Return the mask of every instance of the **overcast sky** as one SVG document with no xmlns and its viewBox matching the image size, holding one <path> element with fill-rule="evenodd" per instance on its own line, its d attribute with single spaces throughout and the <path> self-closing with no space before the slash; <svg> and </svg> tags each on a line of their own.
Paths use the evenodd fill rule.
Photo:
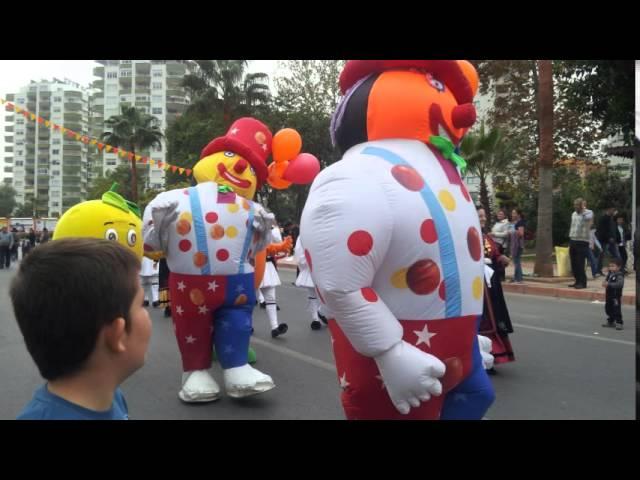
<svg viewBox="0 0 640 480">
<path fill-rule="evenodd" d="M 32 80 L 49 80 L 56 78 L 61 80 L 68 79 L 86 87 L 98 77 L 93 77 L 93 68 L 99 65 L 92 60 L 0 60 L 0 98 L 6 98 L 7 93 L 16 93 L 19 88 L 28 84 Z M 249 64 L 249 71 L 268 73 L 272 79 L 276 72 L 277 60 L 252 60 Z M 4 177 L 3 167 L 4 147 L 4 118 L 7 111 L 0 111 L 0 180 Z"/>
</svg>

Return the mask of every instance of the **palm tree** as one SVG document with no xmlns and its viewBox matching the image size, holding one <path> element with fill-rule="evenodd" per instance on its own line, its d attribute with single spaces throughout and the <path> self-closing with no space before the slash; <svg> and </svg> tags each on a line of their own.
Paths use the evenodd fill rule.
<svg viewBox="0 0 640 480">
<path fill-rule="evenodd" d="M 487 181 L 489 177 L 503 172 L 513 161 L 514 146 L 512 142 L 508 141 L 501 130 L 497 128 L 491 128 L 488 133 L 485 130 L 485 124 L 482 120 L 478 133 L 470 133 L 465 136 L 460 146 L 461 153 L 467 162 L 468 170 L 479 177 L 480 181 L 480 202 L 485 209 L 489 219 L 491 214 Z"/>
<path fill-rule="evenodd" d="M 553 109 L 554 105 L 552 64 L 552 60 L 537 60 L 538 73 L 538 115 L 540 155 L 539 160 L 539 185 L 537 231 L 536 236 L 536 259 L 534 269 L 536 275 L 549 277 L 553 276 L 552 247 L 553 183 L 552 171 L 554 157 L 553 128 Z"/>
<path fill-rule="evenodd" d="M 158 126 L 160 122 L 156 117 L 146 114 L 134 107 L 122 106 L 122 114 L 110 117 L 104 124 L 112 130 L 102 134 L 102 138 L 105 142 L 127 150 L 133 154 L 131 158 L 131 201 L 137 203 L 138 198 L 136 161 L 135 157 L 136 151 L 142 151 L 151 147 L 156 146 L 161 147 L 161 141 L 164 135 Z"/>
<path fill-rule="evenodd" d="M 195 60 L 198 67 L 195 73 L 186 75 L 183 80 L 183 85 L 190 93 L 193 98 L 191 108 L 206 114 L 216 108 L 222 108 L 225 127 L 230 126 L 233 114 L 237 108 L 242 107 L 246 111 L 258 105 L 267 103 L 270 98 L 270 92 L 267 83 L 268 75 L 264 73 L 245 73 L 249 62 L 245 60 Z"/>
</svg>

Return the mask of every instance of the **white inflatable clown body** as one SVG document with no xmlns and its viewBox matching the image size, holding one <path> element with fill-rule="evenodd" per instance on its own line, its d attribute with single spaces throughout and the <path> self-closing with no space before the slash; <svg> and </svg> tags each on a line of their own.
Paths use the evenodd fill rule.
<svg viewBox="0 0 640 480">
<path fill-rule="evenodd" d="M 329 320 L 344 409 L 348 419 L 395 419 L 482 418 L 494 398 L 478 346 L 477 327 L 482 310 L 483 260 L 480 228 L 476 209 L 461 179 L 457 163 L 464 162 L 452 150 L 476 118 L 472 103 L 478 79 L 470 63 L 455 61 L 349 61 L 340 78 L 344 96 L 332 123 L 332 135 L 344 154 L 342 160 L 324 170 L 314 181 L 302 216 L 301 233 L 306 259 L 321 302 L 326 304 L 334 319 Z"/>
<path fill-rule="evenodd" d="M 186 402 L 203 402 L 215 400 L 220 397 L 220 389 L 208 371 L 211 365 L 213 344 L 224 375 L 225 389 L 230 397 L 243 397 L 264 392 L 276 387 L 271 377 L 248 365 L 248 356 L 252 311 L 255 304 L 255 289 L 253 257 L 270 243 L 274 216 L 252 200 L 256 190 L 270 175 L 266 162 L 272 147 L 272 134 L 264 124 L 252 118 L 243 118 L 234 122 L 227 134 L 212 141 L 202 150 L 201 159 L 193 170 L 198 184 L 192 188 L 173 190 L 159 194 L 145 209 L 143 220 L 144 250 L 164 252 L 170 272 L 169 285 L 173 320 L 184 371 L 179 397 Z"/>
</svg>

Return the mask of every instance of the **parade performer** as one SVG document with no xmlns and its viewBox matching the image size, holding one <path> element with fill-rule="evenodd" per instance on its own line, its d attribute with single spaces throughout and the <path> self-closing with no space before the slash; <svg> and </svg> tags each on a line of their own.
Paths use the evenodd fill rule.
<svg viewBox="0 0 640 480">
<path fill-rule="evenodd" d="M 194 187 L 163 192 L 150 202 L 143 217 L 144 248 L 151 251 L 158 250 L 164 252 L 170 272 L 169 283 L 172 315 L 184 370 L 179 398 L 186 402 L 206 402 L 220 398 L 220 388 L 208 371 L 211 365 L 213 344 L 222 369 L 227 395 L 237 398 L 261 393 L 276 387 L 271 377 L 248 365 L 249 340 L 251 333 L 251 316 L 255 301 L 255 287 L 254 270 L 250 260 L 271 241 L 271 229 L 274 219 L 262 206 L 252 201 L 255 191 L 268 179 L 285 181 L 283 177 L 295 172 L 291 181 L 298 182 L 300 165 L 308 162 L 307 156 L 298 164 L 298 156 L 287 158 L 284 166 L 266 163 L 272 148 L 272 134 L 264 124 L 252 118 L 243 118 L 234 122 L 225 136 L 216 138 L 204 148 L 193 171 L 198 184 Z"/>
<path fill-rule="evenodd" d="M 319 315 L 320 305 L 315 289 L 315 286 L 304 253 L 304 248 L 300 236 L 298 236 L 294 251 L 294 255 L 298 265 L 299 273 L 295 282 L 296 286 L 304 288 L 307 292 L 307 308 L 312 320 L 310 326 L 312 330 L 320 330 L 322 325 L 320 321 L 327 322 L 326 317 Z"/>
<path fill-rule="evenodd" d="M 143 255 L 142 237 L 141 233 L 142 225 L 139 208 L 132 202 L 128 201 L 116 192 L 117 184 L 113 184 L 111 190 L 102 195 L 101 199 L 82 202 L 73 206 L 61 216 L 56 226 L 53 236 L 53 240 L 71 237 L 80 237 L 103 238 L 117 242 L 130 249 L 141 259 Z"/>
<path fill-rule="evenodd" d="M 343 97 L 331 122 L 332 140 L 343 153 L 343 158 L 320 173 L 312 185 L 302 216 L 301 231 L 304 253 L 321 302 L 326 303 L 333 317 L 329 321 L 344 410 L 348 419 L 481 419 L 493 401 L 495 395 L 485 370 L 477 333 L 482 307 L 484 261 L 479 222 L 473 202 L 460 176 L 466 165 L 455 149 L 476 117 L 472 101 L 478 86 L 477 72 L 469 62 L 449 60 L 348 60 L 339 80 Z"/>
<path fill-rule="evenodd" d="M 282 284 L 277 269 L 277 259 L 287 256 L 292 247 L 292 241 L 291 237 L 286 237 L 283 241 L 279 228 L 277 224 L 272 227 L 271 243 L 267 246 L 266 255 L 266 261 L 263 279 L 259 288 L 259 292 L 264 300 L 266 311 L 270 324 L 272 337 L 275 338 L 289 331 L 287 323 L 279 323 L 277 313 L 276 287 Z"/>
<path fill-rule="evenodd" d="M 149 306 L 150 302 L 154 308 L 159 306 L 159 275 L 158 262 L 144 256 L 141 263 L 141 272 L 140 270 L 141 283 L 145 292 L 144 299 L 144 307 Z"/>
</svg>

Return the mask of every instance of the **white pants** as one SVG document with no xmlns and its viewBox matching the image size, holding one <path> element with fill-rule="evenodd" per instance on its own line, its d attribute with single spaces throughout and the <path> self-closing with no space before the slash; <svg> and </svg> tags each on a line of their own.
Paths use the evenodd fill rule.
<svg viewBox="0 0 640 480">
<path fill-rule="evenodd" d="M 277 309 L 275 287 L 261 287 L 260 291 L 266 304 L 266 310 L 270 323 L 272 330 L 278 328 Z"/>
<path fill-rule="evenodd" d="M 152 276 L 141 276 L 141 283 L 143 287 L 145 294 L 144 300 L 149 301 L 150 296 L 153 302 L 159 302 L 159 282 L 157 274 Z"/>
<path fill-rule="evenodd" d="M 311 316 L 313 321 L 319 321 L 318 312 L 320 305 L 314 287 L 306 287 L 307 293 L 307 309 Z"/>
</svg>

